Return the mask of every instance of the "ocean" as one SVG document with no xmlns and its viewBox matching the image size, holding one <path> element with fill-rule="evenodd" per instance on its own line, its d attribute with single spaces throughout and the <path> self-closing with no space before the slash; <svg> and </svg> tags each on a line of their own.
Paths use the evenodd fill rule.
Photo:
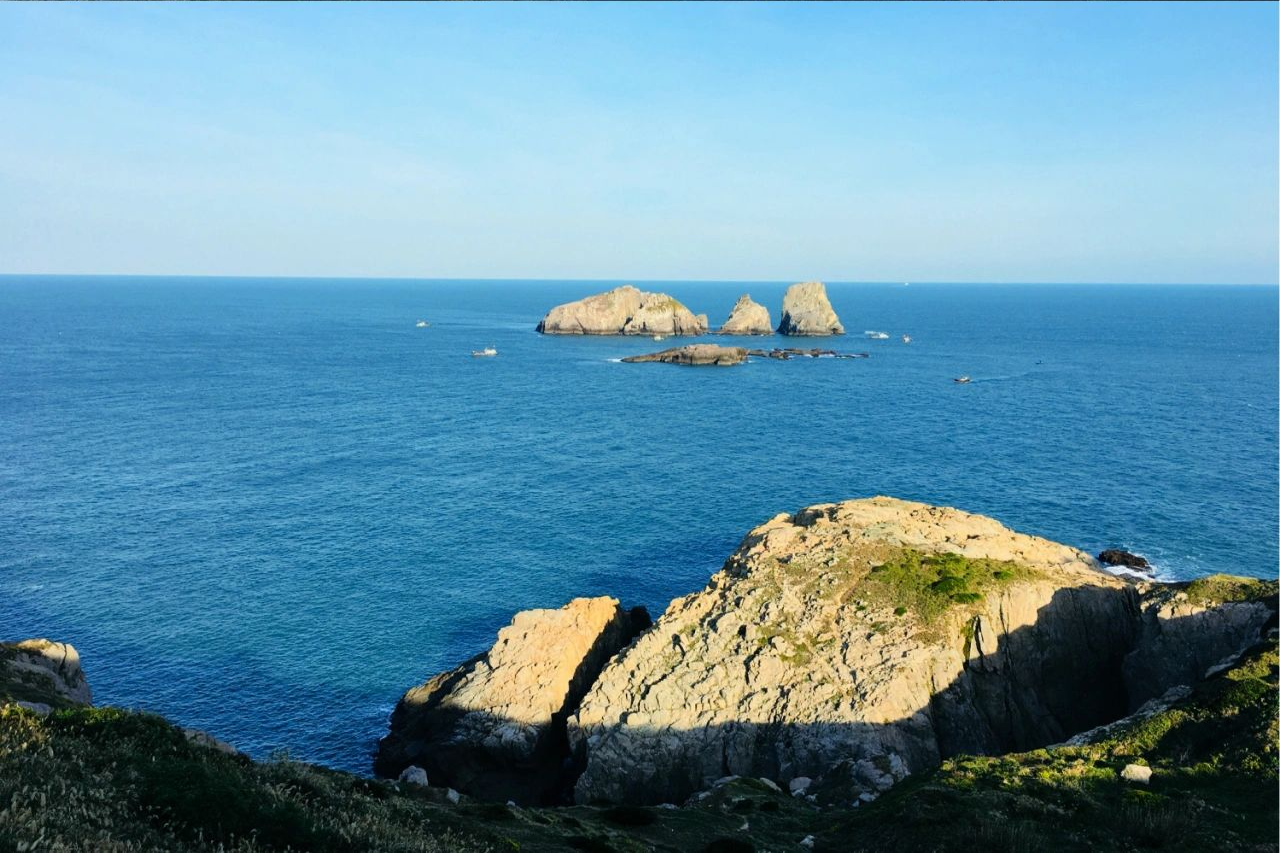
<svg viewBox="0 0 1280 853">
<path fill-rule="evenodd" d="M 256 756 L 279 754 L 365 773 L 392 705 L 405 689 L 483 649 L 516 611 L 606 593 L 659 614 L 671 598 L 700 588 L 753 525 L 812 503 L 883 494 L 988 513 L 1012 527 L 1090 550 L 1121 547 L 1148 556 L 1162 579 L 1188 579 L 1217 571 L 1277 576 L 1277 287 L 1098 285 L 827 284 L 848 336 L 812 343 L 871 354 L 868 359 L 761 361 L 724 369 L 617 362 L 679 341 L 538 336 L 533 328 L 548 308 L 622 282 L 153 278 L 0 276 L 0 288 L 0 639 L 47 636 L 77 645 L 98 703 L 144 708 L 225 739 Z M 670 293 L 718 326 L 743 291 L 768 307 L 776 324 L 785 283 L 635 283 Z M 471 358 L 470 351 L 492 345 L 497 358 Z M 747 345 L 787 346 L 796 340 L 771 338 Z M 868 340 L 862 330 L 885 330 L 890 340 Z"/>
</svg>

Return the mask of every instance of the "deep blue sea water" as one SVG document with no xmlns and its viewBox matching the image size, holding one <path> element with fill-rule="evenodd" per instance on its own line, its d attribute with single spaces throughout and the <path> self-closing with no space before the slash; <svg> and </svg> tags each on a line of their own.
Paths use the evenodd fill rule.
<svg viewBox="0 0 1280 853">
<path fill-rule="evenodd" d="M 1277 569 L 1277 288 L 1263 287 L 829 284 L 829 295 L 851 333 L 837 347 L 871 352 L 869 360 L 801 360 L 712 369 L 617 364 L 618 357 L 656 348 L 650 339 L 541 337 L 532 330 L 546 308 L 617 283 L 14 277 L 0 281 L 0 637 L 51 636 L 77 645 L 99 702 L 149 708 L 262 755 L 285 748 L 295 757 L 365 772 L 390 708 L 405 688 L 485 647 L 514 611 L 606 592 L 659 613 L 670 598 L 699 588 L 752 525 L 811 503 L 883 493 L 961 507 L 1091 551 L 1115 545 L 1148 555 L 1166 578 L 1189 578 L 1219 570 L 1274 577 Z M 744 290 L 777 313 L 785 284 L 664 283 L 659 286 L 719 323 Z M 492 344 L 500 356 L 473 360 L 469 351 Z M 866 341 L 862 329 L 890 331 L 891 341 Z"/>
</svg>

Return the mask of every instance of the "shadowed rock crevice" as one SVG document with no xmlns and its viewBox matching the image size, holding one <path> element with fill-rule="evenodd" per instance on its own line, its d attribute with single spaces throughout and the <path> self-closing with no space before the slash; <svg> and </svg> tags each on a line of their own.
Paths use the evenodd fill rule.
<svg viewBox="0 0 1280 853">
<path fill-rule="evenodd" d="M 430 782 L 501 801 L 512 800 L 524 804 L 552 804 L 559 801 L 576 774 L 568 749 L 564 724 L 612 656 L 652 622 L 644 608 L 622 609 L 613 598 L 578 599 L 558 610 L 523 611 L 500 633 L 493 648 L 407 692 L 393 712 L 388 735 L 379 742 L 374 768 L 379 775 L 394 777 L 411 765 L 425 769 Z"/>
</svg>

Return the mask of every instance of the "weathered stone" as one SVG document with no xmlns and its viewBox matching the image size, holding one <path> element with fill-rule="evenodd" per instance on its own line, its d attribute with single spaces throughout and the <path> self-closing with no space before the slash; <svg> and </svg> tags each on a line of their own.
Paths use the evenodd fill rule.
<svg viewBox="0 0 1280 853">
<path fill-rule="evenodd" d="M 550 310 L 537 327 L 537 331 L 547 334 L 586 335 L 701 335 L 708 331 L 707 315 L 694 315 L 680 302 L 667 294 L 644 292 L 629 284 L 613 290 L 561 305 Z"/>
<path fill-rule="evenodd" d="M 824 286 L 821 282 L 807 282 L 791 285 L 784 296 L 781 321 L 778 330 L 779 334 L 797 336 L 823 336 L 844 334 L 844 328 L 829 301 Z"/>
<path fill-rule="evenodd" d="M 1149 569 L 1149 563 L 1145 558 L 1119 549 L 1109 549 L 1101 552 L 1098 556 L 1098 561 L 1105 565 L 1120 566 L 1137 569 Z"/>
<path fill-rule="evenodd" d="M 398 781 L 404 782 L 423 787 L 427 787 L 429 783 L 429 779 L 428 775 L 424 769 L 415 765 L 411 765 L 403 770 L 398 777 Z"/>
<path fill-rule="evenodd" d="M 0 700 L 7 699 L 57 708 L 92 704 L 92 692 L 81 668 L 79 653 L 69 644 L 42 639 L 31 639 L 13 643 L 0 643 Z"/>
<path fill-rule="evenodd" d="M 719 329 L 718 334 L 740 336 L 773 334 L 773 329 L 767 307 L 753 301 L 749 294 L 743 294 L 736 302 L 726 323 Z"/>
<path fill-rule="evenodd" d="M 1121 773 L 1121 778 L 1128 782 L 1146 785 L 1150 783 L 1152 772 L 1151 768 L 1147 766 L 1135 764 L 1128 764 L 1123 769 Z"/>
<path fill-rule="evenodd" d="M 556 798 L 565 768 L 564 716 L 574 708 L 607 660 L 648 623 L 647 613 L 623 610 L 614 598 L 575 599 L 559 610 L 532 610 L 518 613 L 490 650 L 404 694 L 391 717 L 390 733 L 380 741 L 374 768 L 380 776 L 395 777 L 412 764 L 423 768 L 435 783 L 499 802 L 543 803 Z"/>
<path fill-rule="evenodd" d="M 620 360 L 627 363 L 659 362 L 673 364 L 697 366 L 728 366 L 744 363 L 747 358 L 747 349 L 739 347 L 727 347 L 714 344 L 694 344 L 680 347 L 670 348 L 659 352 L 642 355 L 626 357 Z"/>
</svg>

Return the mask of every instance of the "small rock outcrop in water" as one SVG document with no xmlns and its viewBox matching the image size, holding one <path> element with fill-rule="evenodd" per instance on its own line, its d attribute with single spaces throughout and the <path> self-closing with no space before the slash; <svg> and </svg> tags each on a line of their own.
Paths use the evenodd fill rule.
<svg viewBox="0 0 1280 853">
<path fill-rule="evenodd" d="M 840 798 L 868 802 L 898 781 L 958 753 L 993 755 L 1045 746 L 1115 721 L 1177 685 L 1194 683 L 1276 625 L 1275 583 L 1221 576 L 1178 586 L 1135 582 L 1110 575 L 1078 549 L 1011 531 L 990 518 L 886 497 L 815 506 L 777 517 L 751 531 L 704 590 L 675 600 L 658 621 L 621 650 L 560 706 L 568 770 L 555 779 L 581 803 L 605 801 L 633 804 L 677 803 L 727 777 L 755 777 Z M 414 757 L 379 769 L 386 776 L 446 749 L 474 764 L 477 753 L 499 767 L 467 778 L 463 791 L 489 799 L 508 800 L 511 787 L 491 784 L 512 754 L 491 716 L 472 729 L 449 725 L 426 739 Z M 519 638 L 503 636 L 485 660 L 504 655 L 526 667 L 561 648 L 540 639 L 524 654 L 508 647 Z M 448 694 L 475 661 L 418 689 Z M 517 751 L 517 771 L 528 772 L 527 751 Z M 393 736 L 403 737 L 404 725 L 393 720 Z"/>
<path fill-rule="evenodd" d="M 1105 565 L 1120 566 L 1137 569 L 1149 569 L 1149 563 L 1145 558 L 1119 549 L 1109 549 L 1101 552 L 1098 556 L 1098 560 Z"/>
<path fill-rule="evenodd" d="M 680 302 L 667 294 L 644 292 L 631 285 L 625 285 L 609 291 L 557 306 L 550 310 L 537 327 L 537 331 L 547 334 L 582 335 L 701 335 L 708 331 L 707 315 L 695 315 Z"/>
<path fill-rule="evenodd" d="M 80 657 L 75 648 L 69 644 L 42 639 L 32 639 L 18 642 L 0 644 L 0 695 L 7 695 L 28 706 L 43 710 L 92 703 L 92 693 L 80 665 Z"/>
<path fill-rule="evenodd" d="M 736 336 L 771 335 L 773 331 L 768 309 L 752 300 L 749 294 L 743 294 L 736 302 L 726 323 L 718 330 L 718 334 Z"/>
<path fill-rule="evenodd" d="M 643 610 L 627 612 L 612 598 L 576 599 L 558 610 L 535 610 L 519 612 L 489 651 L 407 692 L 392 714 L 389 734 L 380 741 L 375 762 L 376 773 L 394 779 L 410 766 L 420 767 L 433 782 L 505 802 L 542 803 L 562 788 L 564 717 L 574 708 L 607 661 L 650 621 Z"/>
<path fill-rule="evenodd" d="M 748 351 L 743 347 L 728 347 L 712 344 L 694 344 L 664 350 L 659 352 L 642 355 L 626 357 L 620 360 L 625 363 L 637 363 L 654 362 L 698 366 L 725 366 L 741 364 L 746 361 Z"/>
<path fill-rule="evenodd" d="M 828 299 L 824 285 L 820 282 L 806 282 L 792 285 L 788 288 L 783 301 L 781 322 L 777 330 L 779 334 L 795 336 L 823 336 L 844 334 L 844 328 Z"/>
</svg>

